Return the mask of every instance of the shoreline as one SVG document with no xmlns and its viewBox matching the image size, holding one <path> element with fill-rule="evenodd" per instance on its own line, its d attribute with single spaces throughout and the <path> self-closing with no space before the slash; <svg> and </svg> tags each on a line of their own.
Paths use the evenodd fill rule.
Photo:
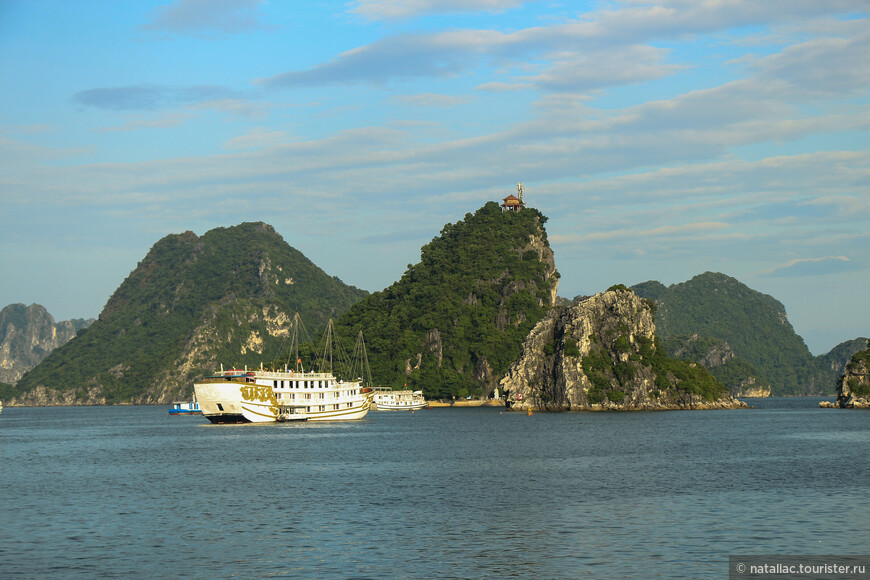
<svg viewBox="0 0 870 580">
<path fill-rule="evenodd" d="M 484 400 L 476 399 L 474 400 L 461 400 L 451 401 L 431 400 L 427 401 L 430 408 L 469 407 L 479 407 L 488 406 L 505 408 L 504 401 L 492 399 Z"/>
</svg>

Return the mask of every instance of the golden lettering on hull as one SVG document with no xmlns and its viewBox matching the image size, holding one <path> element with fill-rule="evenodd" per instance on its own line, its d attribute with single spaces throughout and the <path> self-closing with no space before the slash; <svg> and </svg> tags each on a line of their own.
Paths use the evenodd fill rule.
<svg viewBox="0 0 870 580">
<path fill-rule="evenodd" d="M 277 400 L 271 387 L 258 385 L 240 386 L 240 394 L 243 400 L 253 402 L 257 402 L 272 403 L 273 405 L 277 405 Z"/>
<path fill-rule="evenodd" d="M 243 401 L 252 402 L 260 402 L 270 404 L 269 409 L 273 416 L 277 415 L 279 410 L 277 399 L 273 390 L 270 386 L 254 385 L 246 385 L 240 387 L 240 395 Z"/>
</svg>

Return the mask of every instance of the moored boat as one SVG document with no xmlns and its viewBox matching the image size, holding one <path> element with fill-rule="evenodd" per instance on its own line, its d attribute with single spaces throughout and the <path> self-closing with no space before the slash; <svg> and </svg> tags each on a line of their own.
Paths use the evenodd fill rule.
<svg viewBox="0 0 870 580">
<path fill-rule="evenodd" d="M 373 402 L 375 410 L 383 411 L 402 410 L 419 410 L 429 407 L 421 391 L 403 390 L 395 391 L 389 388 L 375 388 Z"/>
<path fill-rule="evenodd" d="M 332 372 L 331 363 L 321 365 L 329 368 L 318 372 L 305 371 L 300 365 L 301 360 L 298 356 L 298 330 L 300 323 L 298 314 L 294 323 L 293 342 L 296 352 L 297 367 L 291 370 L 285 365 L 283 369 L 234 369 L 218 372 L 195 383 L 194 390 L 203 415 L 213 423 L 256 423 L 294 421 L 333 421 L 362 419 L 372 407 L 373 391 L 364 385 L 362 379 L 348 380 L 340 378 Z M 356 358 L 344 375 L 354 376 L 357 365 L 363 365 L 363 356 L 357 362 Z M 325 340 L 328 345 L 332 339 L 333 327 L 331 320 L 328 325 Z M 361 332 L 356 349 L 364 353 Z"/>
<path fill-rule="evenodd" d="M 193 401 L 173 402 L 168 412 L 171 415 L 201 415 L 202 412 L 197 401 L 194 399 Z"/>
<path fill-rule="evenodd" d="M 284 369 L 280 371 L 261 370 L 240 372 L 233 370 L 220 373 L 197 382 L 194 387 L 204 416 L 214 423 L 250 423 L 292 421 L 321 421 L 362 419 L 371 408 L 372 392 L 362 386 L 360 381 L 341 381 L 330 373 L 298 372 Z"/>
</svg>

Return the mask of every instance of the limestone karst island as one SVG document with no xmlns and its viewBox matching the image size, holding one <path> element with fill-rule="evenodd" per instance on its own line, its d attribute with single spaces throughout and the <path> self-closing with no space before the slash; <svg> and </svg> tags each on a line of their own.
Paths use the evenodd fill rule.
<svg viewBox="0 0 870 580">
<path fill-rule="evenodd" d="M 0 312 L 0 398 L 6 405 L 74 405 L 161 404 L 190 399 L 194 383 L 221 368 L 276 368 L 286 359 L 290 322 L 297 314 L 312 338 L 320 335 L 332 319 L 339 342 L 351 345 L 362 330 L 374 387 L 420 393 L 434 405 L 495 404 L 522 411 L 711 409 L 746 407 L 740 396 L 833 395 L 838 387 L 838 406 L 865 407 L 868 393 L 866 337 L 841 344 L 825 356 L 813 357 L 792 329 L 779 302 L 723 274 L 707 272 L 669 288 L 653 280 L 629 288 L 619 283 L 593 296 L 568 299 L 558 297 L 559 272 L 547 236 L 545 215 L 527 203 L 522 183 L 514 193 L 442 227 L 442 231 L 420 249 L 420 260 L 390 286 L 373 294 L 349 285 L 325 272 L 286 242 L 268 223 L 247 223 L 211 230 L 200 236 L 190 231 L 161 238 L 111 296 L 97 319 L 57 322 L 40 306 L 9 305 Z M 300 357 L 313 357 L 314 347 L 302 347 Z"/>
</svg>

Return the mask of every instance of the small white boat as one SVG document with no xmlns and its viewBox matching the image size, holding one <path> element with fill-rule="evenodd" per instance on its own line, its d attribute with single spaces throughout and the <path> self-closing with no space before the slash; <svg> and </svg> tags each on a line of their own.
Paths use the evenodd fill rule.
<svg viewBox="0 0 870 580">
<path fill-rule="evenodd" d="M 395 391 L 389 388 L 384 388 L 380 387 L 374 389 L 374 406 L 375 410 L 383 411 L 400 410 L 419 410 L 429 407 L 423 395 L 422 391 L 405 390 Z"/>
</svg>

